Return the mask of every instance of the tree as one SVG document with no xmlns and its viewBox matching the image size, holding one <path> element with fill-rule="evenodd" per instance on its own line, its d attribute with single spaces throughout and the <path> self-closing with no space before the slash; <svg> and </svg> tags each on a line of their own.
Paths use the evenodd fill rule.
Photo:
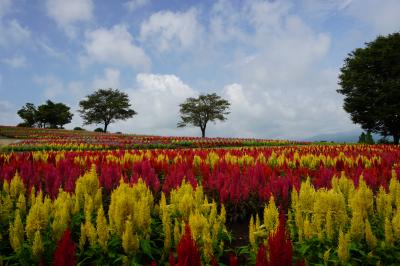
<svg viewBox="0 0 400 266">
<path fill-rule="evenodd" d="M 125 120 L 132 117 L 133 115 L 137 114 L 134 110 L 129 108 L 130 106 L 129 99 L 127 94 L 110 88 L 111 89 L 100 89 L 93 93 L 87 96 L 85 100 L 80 101 L 79 105 L 81 109 L 79 111 L 84 121 L 84 125 L 93 124 L 104 124 L 104 132 L 107 132 L 107 128 L 109 124 L 114 122 L 117 120 Z"/>
<path fill-rule="evenodd" d="M 363 131 L 359 137 L 359 139 L 358 143 L 367 144 L 375 144 L 373 137 L 371 133 L 371 132 L 368 131 L 366 135 Z"/>
<path fill-rule="evenodd" d="M 184 127 L 188 125 L 192 125 L 196 127 L 200 127 L 202 133 L 202 137 L 205 138 L 205 132 L 208 122 L 215 122 L 216 120 L 225 121 L 226 117 L 225 116 L 229 114 L 229 108 L 230 104 L 227 100 L 223 99 L 215 93 L 211 94 L 201 95 L 197 98 L 187 98 L 185 102 L 180 105 L 181 121 L 176 125 L 179 127 Z"/>
<path fill-rule="evenodd" d="M 368 132 L 378 133 L 384 136 L 392 136 L 395 144 L 399 144 L 400 132 L 400 33 L 394 33 L 385 37 L 381 36 L 369 43 L 363 48 L 359 48 L 350 53 L 346 59 L 339 76 L 339 84 L 342 86 L 337 91 L 345 96 L 344 101 L 344 110 L 350 114 L 353 122 L 361 125 L 362 128 Z"/>
<path fill-rule="evenodd" d="M 358 143 L 362 144 L 365 143 L 366 143 L 366 134 L 363 132 L 362 132 L 359 137 Z"/>
<path fill-rule="evenodd" d="M 66 124 L 70 123 L 72 119 L 73 115 L 70 111 L 69 107 L 62 103 L 55 103 L 49 100 L 46 103 L 41 105 L 36 108 L 34 104 L 28 103 L 20 109 L 17 113 L 24 121 L 21 125 L 32 127 L 36 125 L 40 127 L 44 127 L 48 126 L 51 128 L 62 128 Z"/>
<path fill-rule="evenodd" d="M 37 121 L 41 126 L 46 127 L 47 124 L 51 128 L 63 128 L 64 125 L 70 123 L 72 119 L 73 115 L 70 111 L 70 107 L 69 107 L 62 103 L 55 103 L 48 99 L 45 104 L 39 106 L 37 112 Z"/>
<path fill-rule="evenodd" d="M 37 110 L 34 104 L 32 103 L 26 103 L 17 113 L 24 121 L 23 125 L 29 127 L 33 127 L 35 124 L 37 120 Z"/>
</svg>

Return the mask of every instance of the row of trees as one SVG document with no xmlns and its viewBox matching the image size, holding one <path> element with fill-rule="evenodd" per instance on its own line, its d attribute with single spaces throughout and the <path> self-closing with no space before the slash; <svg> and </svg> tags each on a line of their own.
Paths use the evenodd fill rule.
<svg viewBox="0 0 400 266">
<path fill-rule="evenodd" d="M 134 116 L 138 113 L 131 108 L 128 95 L 116 89 L 100 89 L 89 95 L 79 103 L 80 108 L 79 111 L 84 122 L 84 125 L 95 124 L 103 124 L 103 131 L 107 133 L 108 125 L 118 120 L 125 120 Z M 187 98 L 185 102 L 180 105 L 181 120 L 177 126 L 182 127 L 192 125 L 201 129 L 202 137 L 205 137 L 205 132 L 208 122 L 215 122 L 216 120 L 225 121 L 228 114 L 230 103 L 216 94 L 201 95 L 196 98 Z M 70 111 L 69 107 L 62 103 L 54 103 L 49 100 L 44 104 L 40 105 L 37 109 L 33 103 L 28 103 L 19 110 L 18 114 L 24 121 L 20 126 L 47 128 L 63 128 L 64 125 L 71 122 L 73 115 Z"/>
<path fill-rule="evenodd" d="M 55 103 L 49 100 L 45 103 L 37 107 L 32 103 L 28 103 L 24 106 L 17 112 L 20 117 L 25 121 L 18 126 L 34 127 L 45 128 L 63 128 L 64 125 L 70 123 L 72 119 L 73 115 L 70 111 L 70 107 L 69 107 L 62 103 Z"/>
</svg>

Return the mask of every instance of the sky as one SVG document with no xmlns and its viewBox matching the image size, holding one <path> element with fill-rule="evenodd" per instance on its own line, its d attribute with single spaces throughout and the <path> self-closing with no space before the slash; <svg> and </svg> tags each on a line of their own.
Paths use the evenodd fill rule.
<svg viewBox="0 0 400 266">
<path fill-rule="evenodd" d="M 78 113 L 79 101 L 99 88 L 116 88 L 128 94 L 133 108 L 138 114 L 128 120 L 110 124 L 109 131 L 140 134 L 200 136 L 200 128 L 177 128 L 179 106 L 186 98 L 214 92 L 232 103 L 227 122 L 210 123 L 207 128 L 206 136 L 300 139 L 322 134 L 350 131 L 359 128 L 351 122 L 348 114 L 342 110 L 343 97 L 337 93 L 339 71 L 348 53 L 381 35 L 386 35 L 400 30 L 400 0 L 256 0 L 252 1 L 236 0 L 180 0 L 0 0 L 0 125 L 13 125 L 22 122 L 16 113 L 25 103 L 43 104 L 47 99 L 67 104 L 75 115 L 66 128 L 81 126 L 83 122 Z M 93 129 L 102 125 L 91 125 L 84 128 Z"/>
</svg>

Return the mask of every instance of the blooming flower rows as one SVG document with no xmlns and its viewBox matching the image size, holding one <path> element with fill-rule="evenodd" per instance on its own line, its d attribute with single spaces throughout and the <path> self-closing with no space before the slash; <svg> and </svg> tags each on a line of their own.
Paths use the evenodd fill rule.
<svg viewBox="0 0 400 266">
<path fill-rule="evenodd" d="M 22 128 L 14 127 L 0 126 L 0 134 L 7 137 L 21 139 L 21 141 L 3 149 L 10 151 L 54 150 L 96 150 L 113 149 L 176 148 L 186 148 L 190 147 L 195 148 L 230 147 L 239 146 L 272 146 L 298 144 L 306 145 L 306 142 L 300 142 L 284 140 L 251 139 L 237 138 L 210 138 L 188 137 L 171 137 L 153 136 L 137 135 L 117 134 L 103 133 L 84 131 L 76 131 L 55 129 Z"/>
<path fill-rule="evenodd" d="M 259 265 L 283 265 L 316 263 L 335 264 L 399 264 L 400 224 L 400 185 L 398 179 L 400 175 L 400 147 L 387 145 L 309 146 L 267 147 L 266 148 L 151 150 L 61 151 L 44 151 L 13 153 L 0 153 L 0 259 L 6 264 L 59 264 L 67 256 L 71 256 L 71 263 L 145 265 L 189 265 L 216 265 L 220 262 L 230 265 L 254 264 Z M 248 246 L 237 249 L 231 242 L 236 233 L 228 228 L 233 224 L 244 224 L 248 229 Z"/>
</svg>

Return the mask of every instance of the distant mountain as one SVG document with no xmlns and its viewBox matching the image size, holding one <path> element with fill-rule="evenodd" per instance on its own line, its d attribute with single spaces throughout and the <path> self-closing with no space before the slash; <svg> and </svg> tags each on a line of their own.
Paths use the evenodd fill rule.
<svg viewBox="0 0 400 266">
<path fill-rule="evenodd" d="M 311 142 L 318 141 L 322 141 L 344 143 L 357 143 L 360 135 L 362 132 L 362 130 L 355 130 L 351 131 L 345 132 L 340 132 L 325 134 L 320 134 L 303 140 L 306 141 L 313 141 Z M 382 137 L 381 136 L 377 134 L 373 134 L 373 138 L 376 142 L 378 140 Z"/>
</svg>

